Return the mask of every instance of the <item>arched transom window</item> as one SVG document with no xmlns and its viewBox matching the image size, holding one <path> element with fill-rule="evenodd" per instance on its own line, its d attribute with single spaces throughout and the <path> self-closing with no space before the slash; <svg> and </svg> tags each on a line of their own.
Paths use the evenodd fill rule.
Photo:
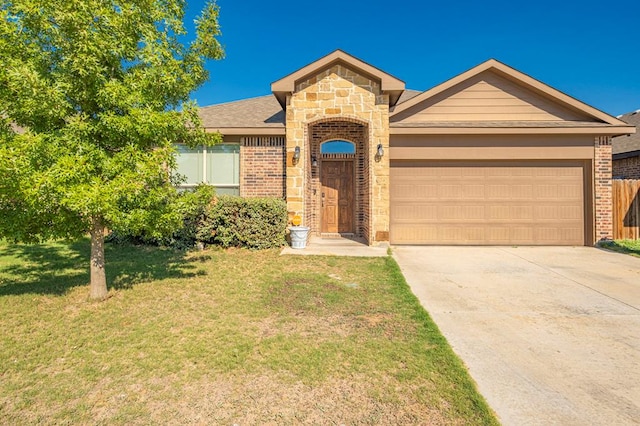
<svg viewBox="0 0 640 426">
<path fill-rule="evenodd" d="M 321 144 L 321 154 L 355 154 L 356 150 L 354 143 L 342 140 L 331 140 L 333 141 L 328 141 Z"/>
</svg>

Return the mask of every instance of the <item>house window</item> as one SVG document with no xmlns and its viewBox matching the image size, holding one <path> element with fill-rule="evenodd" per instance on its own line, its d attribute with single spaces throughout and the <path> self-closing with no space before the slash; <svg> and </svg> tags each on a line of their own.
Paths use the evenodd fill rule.
<svg viewBox="0 0 640 426">
<path fill-rule="evenodd" d="M 339 140 L 334 140 L 332 141 L 328 141 L 321 144 L 321 154 L 355 154 L 355 144 L 347 141 Z"/>
<path fill-rule="evenodd" d="M 190 148 L 184 145 L 177 145 L 177 173 L 187 178 L 180 186 L 184 188 L 194 187 L 201 183 L 206 183 L 215 187 L 218 194 L 239 195 L 239 157 L 240 149 L 239 144 L 221 144 L 213 146 L 202 146 L 195 148 Z"/>
</svg>

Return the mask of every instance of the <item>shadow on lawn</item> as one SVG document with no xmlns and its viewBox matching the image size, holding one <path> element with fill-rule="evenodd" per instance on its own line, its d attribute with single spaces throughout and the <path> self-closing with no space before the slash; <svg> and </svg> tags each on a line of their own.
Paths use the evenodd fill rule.
<svg viewBox="0 0 640 426">
<path fill-rule="evenodd" d="M 7 265 L 0 264 L 0 296 L 24 294 L 28 293 L 62 295 L 75 286 L 89 286 L 89 264 L 90 244 L 87 239 L 72 243 L 60 243 L 39 245 L 7 244 L 3 251 L 3 257 L 10 258 Z M 188 260 L 184 252 L 156 247 L 105 244 L 105 250 L 107 282 L 109 288 L 120 289 L 130 288 L 137 283 L 173 278 L 187 278 L 202 274 L 194 261 Z"/>
</svg>

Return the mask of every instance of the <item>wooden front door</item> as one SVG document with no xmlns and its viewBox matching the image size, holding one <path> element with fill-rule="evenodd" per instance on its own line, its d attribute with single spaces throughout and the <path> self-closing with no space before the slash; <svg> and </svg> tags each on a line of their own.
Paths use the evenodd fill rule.
<svg viewBox="0 0 640 426">
<path fill-rule="evenodd" d="M 354 166 L 353 161 L 337 160 L 326 160 L 321 162 L 321 181 L 322 189 L 321 198 L 321 233 L 354 233 L 354 176 Z"/>
</svg>

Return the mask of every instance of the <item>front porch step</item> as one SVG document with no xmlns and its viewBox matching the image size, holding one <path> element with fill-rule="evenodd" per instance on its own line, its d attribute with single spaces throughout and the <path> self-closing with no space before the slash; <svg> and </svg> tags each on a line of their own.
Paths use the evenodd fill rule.
<svg viewBox="0 0 640 426">
<path fill-rule="evenodd" d="M 353 233 L 321 233 L 319 238 L 327 238 L 329 239 L 334 238 L 338 239 L 342 238 L 353 239 L 357 236 Z"/>
</svg>

